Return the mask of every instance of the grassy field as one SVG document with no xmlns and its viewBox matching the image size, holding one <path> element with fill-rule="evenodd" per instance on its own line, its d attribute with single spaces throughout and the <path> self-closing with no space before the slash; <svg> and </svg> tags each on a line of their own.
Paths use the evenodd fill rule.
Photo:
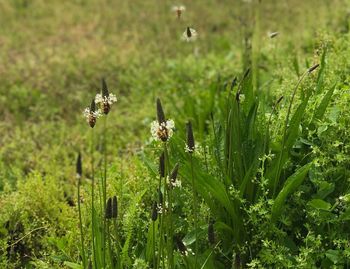
<svg viewBox="0 0 350 269">
<path fill-rule="evenodd" d="M 2 0 L 0 7 L 0 268 L 194 268 L 350 268 L 350 133 L 350 113 L 348 107 L 350 100 L 350 3 L 346 0 L 220 0 L 166 1 L 77 0 L 67 1 L 49 0 Z M 94 127 L 90 127 L 83 113 L 86 108 L 91 112 L 110 109 L 108 116 L 102 112 Z M 119 99 L 108 108 L 104 101 L 113 94 Z M 178 17 L 172 6 L 180 4 L 187 8 Z M 186 28 L 195 29 L 198 35 L 194 41 Z M 107 82 L 108 94 L 101 81 Z M 103 94 L 99 104 L 97 94 Z"/>
</svg>

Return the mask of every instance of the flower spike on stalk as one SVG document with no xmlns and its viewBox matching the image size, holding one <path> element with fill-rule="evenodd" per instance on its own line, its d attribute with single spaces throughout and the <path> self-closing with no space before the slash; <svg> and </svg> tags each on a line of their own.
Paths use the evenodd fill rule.
<svg viewBox="0 0 350 269">
<path fill-rule="evenodd" d="M 160 177 L 164 178 L 165 176 L 165 155 L 163 151 L 159 158 L 159 171 Z"/>
<path fill-rule="evenodd" d="M 192 154 L 194 152 L 195 148 L 195 142 L 193 132 L 192 125 L 190 121 L 186 124 L 187 134 L 187 141 L 185 149 L 185 151 Z"/>
<path fill-rule="evenodd" d="M 182 36 L 182 40 L 189 42 L 192 42 L 196 40 L 198 36 L 197 31 L 194 29 L 189 27 L 188 26 Z"/>
<path fill-rule="evenodd" d="M 100 110 L 96 110 L 96 106 L 95 99 L 93 99 L 91 103 L 90 107 L 86 108 L 83 113 L 89 124 L 92 129 L 95 125 L 97 120 L 100 116 L 101 115 Z"/>
<path fill-rule="evenodd" d="M 76 167 L 77 179 L 78 177 L 79 181 L 82 176 L 82 166 L 81 153 L 79 152 L 77 160 Z"/>
<path fill-rule="evenodd" d="M 308 69 L 308 73 L 310 74 L 311 73 L 320 66 L 318 65 L 320 64 L 316 64 L 314 65 Z"/>
<path fill-rule="evenodd" d="M 177 177 L 179 168 L 179 164 L 177 163 L 171 172 L 170 177 L 170 182 L 169 182 L 171 187 L 181 187 L 181 181 L 177 180 Z"/>
<path fill-rule="evenodd" d="M 159 98 L 158 97 L 156 103 L 157 119 L 159 124 L 161 125 L 161 124 L 166 122 L 165 116 L 162 106 L 161 102 Z"/>
<path fill-rule="evenodd" d="M 208 240 L 211 245 L 214 245 L 215 243 L 215 239 L 214 224 L 214 220 L 212 219 L 209 220 L 208 231 Z"/>
<path fill-rule="evenodd" d="M 117 218 L 117 210 L 118 212 L 117 205 L 117 197 L 115 196 L 113 197 L 108 199 L 107 201 L 105 214 L 105 218 L 108 219 Z"/>
<path fill-rule="evenodd" d="M 152 213 L 151 218 L 153 222 L 157 220 L 158 214 L 158 206 L 156 201 L 154 201 L 153 204 L 152 209 Z"/>
<path fill-rule="evenodd" d="M 172 137 L 174 128 L 175 128 L 175 125 L 173 120 L 166 120 L 164 112 L 159 98 L 158 98 L 156 103 L 157 103 L 156 107 L 157 113 L 157 120 L 153 121 L 151 124 L 151 134 L 154 140 L 159 141 L 166 142 Z"/>
<path fill-rule="evenodd" d="M 182 5 L 178 6 L 173 6 L 172 8 L 172 12 L 173 10 L 176 14 L 178 19 L 180 19 L 180 18 L 182 14 L 182 12 L 186 10 L 186 7 Z"/>
<path fill-rule="evenodd" d="M 112 104 L 116 102 L 117 102 L 117 98 L 114 94 L 110 94 L 108 90 L 107 84 L 105 80 L 106 79 L 102 79 L 102 86 L 101 93 L 97 94 L 96 95 L 95 100 L 96 104 L 99 104 L 104 114 L 107 115 L 109 112 Z"/>
</svg>

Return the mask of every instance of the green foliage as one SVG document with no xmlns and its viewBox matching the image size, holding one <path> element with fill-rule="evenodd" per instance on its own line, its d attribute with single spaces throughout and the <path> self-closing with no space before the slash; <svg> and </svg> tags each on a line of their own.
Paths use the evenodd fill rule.
<svg viewBox="0 0 350 269">
<path fill-rule="evenodd" d="M 0 268 L 82 268 L 91 261 L 98 268 L 153 268 L 154 260 L 161 256 L 166 268 L 236 268 L 243 266 L 250 268 L 347 268 L 350 263 L 349 227 L 350 215 L 350 134 L 349 89 L 350 54 L 348 3 L 344 1 L 257 1 L 191 1 L 180 20 L 171 12 L 171 2 L 129 1 L 65 1 L 18 0 L 0 2 L 0 46 L 0 133 Z M 168 143 L 168 174 L 176 162 L 180 164 L 178 180 L 183 186 L 170 189 L 165 180 L 161 189 L 170 207 L 162 212 L 165 222 L 151 220 L 152 204 L 159 199 L 158 157 L 164 147 L 149 140 L 149 125 L 155 116 L 153 103 L 156 97 L 161 97 L 167 117 L 175 120 L 175 133 Z M 95 139 L 92 147 L 89 129 L 81 114 L 100 87 L 101 77 L 107 80 L 110 93 L 117 94 L 118 102 L 109 114 L 107 132 L 100 119 L 94 130 Z M 197 149 L 191 158 L 185 151 L 185 125 L 188 120 L 192 121 Z M 106 200 L 114 195 L 118 196 L 118 219 L 105 221 Z M 83 159 L 83 175 L 79 197 L 74 167 L 77 152 L 81 152 Z M 198 30 L 199 37 L 196 43 L 183 43 L 179 38 L 188 25 Z M 316 62 L 321 66 L 310 74 L 305 71 Z M 271 30 L 280 34 L 272 39 L 265 33 Z M 160 254 L 159 238 L 163 240 L 165 252 Z M 95 177 L 95 194 L 91 192 L 93 173 Z M 213 224 L 211 238 L 208 242 L 209 223 Z M 79 224 L 78 199 L 82 220 Z M 93 159 L 95 172 L 89 165 Z M 179 242 L 187 249 L 182 251 Z"/>
</svg>

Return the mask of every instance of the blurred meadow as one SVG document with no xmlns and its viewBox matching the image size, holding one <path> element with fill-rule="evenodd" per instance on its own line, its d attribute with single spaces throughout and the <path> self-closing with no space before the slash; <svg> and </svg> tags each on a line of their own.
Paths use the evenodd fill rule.
<svg viewBox="0 0 350 269">
<path fill-rule="evenodd" d="M 350 113 L 348 109 L 350 75 L 350 3 L 346 0 L 185 0 L 180 3 L 171 1 L 71 0 L 0 0 L 0 268 L 230 268 L 350 268 L 349 222 L 350 218 Z M 101 89 L 102 78 L 107 82 L 109 92 L 119 98 L 107 115 L 97 119 L 96 127 L 90 128 L 82 112 Z M 168 132 L 166 142 L 152 140 L 149 127 L 157 117 L 156 103 L 159 97 L 166 116 L 175 122 L 173 138 Z M 177 162 L 182 187 L 176 188 L 165 183 Z M 109 220 L 107 198 L 116 196 L 118 200 L 118 218 Z M 184 152 L 190 142 L 187 121 L 191 121 L 196 143 L 196 153 Z M 188 34 L 187 26 L 195 29 L 199 37 L 193 42 L 185 42 L 181 36 Z M 77 157 L 81 153 L 83 172 L 77 178 Z M 172 7 L 180 4 L 186 7 L 179 18 Z M 159 155 L 164 151 L 166 163 L 162 176 Z M 151 216 L 155 203 L 159 208 L 157 217 Z"/>
</svg>

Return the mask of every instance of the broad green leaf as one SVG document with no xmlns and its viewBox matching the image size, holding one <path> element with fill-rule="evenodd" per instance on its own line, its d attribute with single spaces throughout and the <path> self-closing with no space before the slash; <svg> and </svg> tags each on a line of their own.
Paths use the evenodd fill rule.
<svg viewBox="0 0 350 269">
<path fill-rule="evenodd" d="M 64 261 L 64 265 L 70 268 L 75 269 L 83 269 L 83 266 L 79 264 L 71 262 L 66 261 L 65 263 Z"/>
<path fill-rule="evenodd" d="M 330 210 L 331 206 L 331 204 L 320 199 L 314 199 L 309 202 L 308 201 L 308 205 L 313 207 L 317 209 L 328 211 Z"/>
<path fill-rule="evenodd" d="M 339 250 L 336 250 L 330 249 L 328 250 L 327 250 L 325 254 L 327 258 L 328 258 L 335 264 L 336 264 L 342 261 L 343 260 L 342 256 L 343 256 L 341 252 L 343 251 Z"/>
<path fill-rule="evenodd" d="M 314 122 L 316 120 L 321 120 L 323 117 L 325 113 L 330 101 L 332 96 L 335 89 L 336 84 L 334 84 L 328 91 L 323 98 L 321 102 L 317 108 L 316 109 L 313 116 L 312 122 Z"/>
<path fill-rule="evenodd" d="M 280 216 L 282 212 L 284 204 L 288 195 L 289 195 L 296 190 L 298 186 L 302 183 L 309 170 L 311 167 L 312 163 L 309 163 L 300 168 L 293 174 L 287 179 L 282 189 L 277 196 L 272 207 L 272 217 L 271 215 L 272 222 L 275 222 Z"/>
</svg>

